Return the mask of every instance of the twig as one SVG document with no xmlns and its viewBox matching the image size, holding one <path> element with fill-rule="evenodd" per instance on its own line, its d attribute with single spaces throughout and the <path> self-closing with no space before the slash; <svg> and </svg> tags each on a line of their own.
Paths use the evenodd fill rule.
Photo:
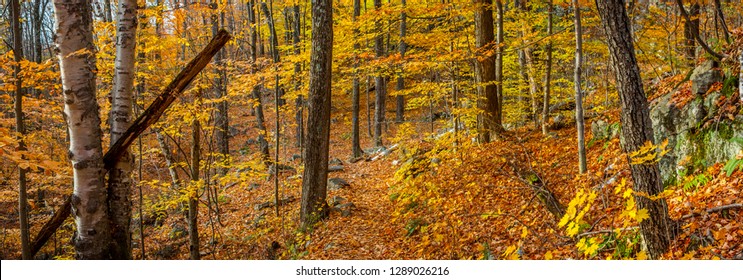
<svg viewBox="0 0 743 280">
<path fill-rule="evenodd" d="M 702 216 L 704 214 L 709 214 L 717 212 L 725 211 L 726 210 L 739 208 L 743 208 L 743 204 L 739 203 L 735 203 L 737 204 L 731 204 L 707 209 L 704 213 L 692 213 L 685 215 L 681 217 L 681 220 L 683 220 L 698 216 Z"/>
<path fill-rule="evenodd" d="M 621 231 L 629 231 L 639 229 L 639 227 L 635 226 L 636 227 L 631 227 L 615 229 L 611 230 L 603 230 L 588 232 L 583 233 L 576 235 L 576 238 L 581 238 L 581 237 L 593 235 L 598 234 L 606 234 L 613 233 L 618 230 Z"/>
</svg>

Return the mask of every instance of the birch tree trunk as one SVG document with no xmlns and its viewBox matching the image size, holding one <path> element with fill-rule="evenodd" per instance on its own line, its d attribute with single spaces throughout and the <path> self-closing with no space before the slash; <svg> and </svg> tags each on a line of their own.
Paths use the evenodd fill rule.
<svg viewBox="0 0 743 280">
<path fill-rule="evenodd" d="M 128 128 L 132 122 L 133 92 L 135 73 L 136 34 L 137 22 L 137 0 L 120 0 L 118 10 L 116 53 L 114 76 L 114 86 L 111 101 L 110 131 L 111 145 L 113 145 Z M 132 182 L 130 175 L 132 171 L 133 158 L 131 152 L 127 151 L 110 171 L 108 183 L 108 205 L 111 222 L 112 242 L 110 247 L 112 259 L 131 259 L 131 237 L 130 232 L 131 210 L 130 193 Z"/>
<path fill-rule="evenodd" d="M 629 19 L 626 13 L 622 0 L 597 0 L 598 13 L 601 17 L 602 25 L 606 33 L 612 64 L 615 68 L 617 87 L 621 102 L 622 144 L 623 150 L 628 154 L 638 150 L 647 142 L 654 142 L 653 130 L 650 118 L 648 102 L 642 84 L 642 80 L 635 55 Z M 673 235 L 674 223 L 669 216 L 666 202 L 664 198 L 653 200 L 647 197 L 659 195 L 663 190 L 658 164 L 643 163 L 630 165 L 634 186 L 634 192 L 646 194 L 635 196 L 638 210 L 646 208 L 650 217 L 640 222 L 640 231 L 646 245 L 649 257 L 657 260 L 668 248 Z"/>
<path fill-rule="evenodd" d="M 311 225 L 328 215 L 328 206 L 326 202 L 327 190 L 327 180 L 330 127 L 332 58 L 333 32 L 332 0 L 312 0 L 312 43 L 310 69 L 308 129 L 306 137 L 305 166 L 303 176 L 300 218 L 302 225 L 306 227 Z"/>
<path fill-rule="evenodd" d="M 77 259 L 107 259 L 111 257 L 108 253 L 108 247 L 111 241 L 103 163 L 101 142 L 102 134 L 100 126 L 99 107 L 96 101 L 96 73 L 95 46 L 93 42 L 93 21 L 89 0 L 54 0 L 56 24 L 56 42 L 57 54 L 60 65 L 64 97 L 64 108 L 70 141 L 68 155 L 72 162 L 74 188 L 71 201 L 72 211 L 76 224 L 76 233 L 73 240 Z"/>
<path fill-rule="evenodd" d="M 586 163 L 585 138 L 584 133 L 583 98 L 583 94 L 581 90 L 582 49 L 582 32 L 580 12 L 580 6 L 578 0 L 573 0 L 574 12 L 575 40 L 576 46 L 574 72 L 574 79 L 575 101 L 576 105 L 575 112 L 577 131 L 578 153 L 579 161 L 579 171 L 581 174 L 585 173 L 587 168 Z"/>
<path fill-rule="evenodd" d="M 17 65 L 14 67 L 15 87 L 15 95 L 14 106 L 16 126 L 16 132 L 21 136 L 18 140 L 19 145 L 18 150 L 23 152 L 26 148 L 22 136 L 25 135 L 25 130 L 23 109 L 23 97 L 25 94 L 25 90 L 22 86 L 23 80 L 20 74 L 21 70 L 20 63 L 23 58 L 22 33 L 20 23 L 20 13 L 21 9 L 19 0 L 11 0 L 11 21 L 13 36 L 13 43 L 14 59 Z M 22 259 L 28 259 L 32 258 L 30 251 L 27 193 L 27 185 L 26 176 L 27 168 L 18 167 L 19 182 L 18 188 L 19 192 L 19 200 L 18 209 L 21 244 Z"/>
<path fill-rule="evenodd" d="M 553 31 L 552 19 L 553 15 L 553 5 L 552 0 L 548 0 L 547 34 L 548 38 L 546 48 L 546 60 L 544 84 L 543 102 L 541 124 L 542 131 L 543 135 L 547 135 L 548 131 L 549 107 L 551 90 L 551 81 L 552 59 L 552 40 L 551 38 Z"/>
</svg>

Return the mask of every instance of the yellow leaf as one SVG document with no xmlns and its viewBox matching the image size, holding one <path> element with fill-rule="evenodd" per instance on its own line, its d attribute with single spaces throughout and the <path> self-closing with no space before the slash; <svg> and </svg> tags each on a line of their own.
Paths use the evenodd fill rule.
<svg viewBox="0 0 743 280">
<path fill-rule="evenodd" d="M 549 252 L 546 252 L 544 258 L 545 256 L 545 260 L 551 260 L 553 259 L 553 255 L 551 251 L 547 251 Z"/>
<path fill-rule="evenodd" d="M 525 226 L 523 227 L 522 228 L 521 238 L 525 238 L 528 234 L 528 231 L 526 227 Z"/>
<path fill-rule="evenodd" d="M 638 222 L 642 222 L 644 219 L 648 219 L 649 217 L 648 210 L 646 209 L 639 209 L 637 212 L 636 217 L 636 219 Z"/>
<path fill-rule="evenodd" d="M 636 256 L 636 259 L 639 260 L 647 260 L 647 255 L 645 251 L 643 251 L 639 252 Z"/>
</svg>

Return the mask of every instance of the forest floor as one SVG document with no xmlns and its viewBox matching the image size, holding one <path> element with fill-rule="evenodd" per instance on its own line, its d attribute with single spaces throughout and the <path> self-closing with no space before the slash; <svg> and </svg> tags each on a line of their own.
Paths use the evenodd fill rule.
<svg viewBox="0 0 743 280">
<path fill-rule="evenodd" d="M 242 132 L 232 139 L 233 150 L 243 151 L 233 160 L 238 165 L 254 166 L 254 172 L 246 172 L 246 167 L 232 169 L 223 182 L 216 185 L 216 203 L 205 193 L 201 197 L 199 223 L 202 259 L 604 259 L 645 258 L 637 227 L 637 213 L 631 193 L 631 179 L 626 155 L 621 152 L 618 138 L 596 139 L 587 130 L 588 173 L 578 175 L 574 124 L 554 130 L 547 136 L 528 126 L 507 132 L 501 140 L 481 145 L 473 143 L 468 136 L 431 138 L 445 122 L 438 120 L 432 134 L 429 122 L 423 121 L 428 112 L 418 112 L 410 125 L 390 125 L 385 143 L 398 145 L 397 149 L 378 159 L 350 163 L 350 106 L 334 109 L 329 158 L 342 160 L 344 171 L 329 173 L 329 178 L 342 178 L 351 185 L 328 193 L 329 203 L 336 199 L 352 203 L 349 216 L 333 209 L 329 217 L 306 231 L 298 228 L 302 168 L 299 160 L 291 161 L 292 155 L 300 153 L 289 140 L 282 141 L 281 162 L 296 168 L 295 172 L 281 173 L 279 193 L 282 200 L 278 216 L 272 203 L 274 199 L 274 181 L 255 165 L 257 144 L 242 144 L 257 133 L 253 127 L 253 118 L 235 108 L 236 125 Z M 692 186 L 669 186 L 665 194 L 672 219 L 679 220 L 682 229 L 664 257 L 670 259 L 697 258 L 737 258 L 743 251 L 743 216 L 740 209 L 682 218 L 711 208 L 741 202 L 743 170 L 727 176 L 716 163 L 703 174 L 709 174 L 706 181 Z M 147 161 L 147 177 L 160 179 L 144 186 L 145 245 L 146 259 L 188 259 L 188 236 L 181 194 L 169 188 L 169 179 L 161 156 Z M 70 218 L 43 250 L 40 256 L 70 258 L 74 250 L 68 242 L 74 227 Z M 14 205 L 9 201 L 1 211 L 4 218 L 3 248 L 17 248 L 17 230 L 13 223 Z M 534 186 L 545 186 L 567 211 L 569 218 L 551 214 Z M 135 257 L 141 257 L 138 210 L 139 199 L 135 197 L 132 236 Z M 36 232 L 49 215 L 37 213 L 32 220 L 32 232 Z M 598 116 L 610 123 L 618 123 L 618 111 L 610 111 Z M 365 124 L 362 120 L 362 148 L 371 147 Z M 16 258 L 13 251 L 3 249 L 3 258 Z M 273 124 L 275 113 L 267 109 L 267 123 Z"/>
</svg>

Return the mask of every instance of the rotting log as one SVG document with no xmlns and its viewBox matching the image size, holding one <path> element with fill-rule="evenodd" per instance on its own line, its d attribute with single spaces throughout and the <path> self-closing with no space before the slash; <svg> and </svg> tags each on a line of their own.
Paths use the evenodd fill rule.
<svg viewBox="0 0 743 280">
<path fill-rule="evenodd" d="M 193 80 L 206 66 L 221 48 L 231 39 L 231 35 L 225 30 L 220 30 L 214 38 L 208 43 L 206 47 L 189 62 L 161 93 L 137 119 L 132 124 L 110 148 L 103 157 L 104 166 L 107 171 L 112 168 L 137 137 L 153 124 L 157 122 L 164 112 L 189 85 Z M 37 253 L 70 214 L 70 197 L 68 197 L 60 208 L 56 211 L 54 215 L 43 227 L 32 243 L 31 258 Z"/>
</svg>

